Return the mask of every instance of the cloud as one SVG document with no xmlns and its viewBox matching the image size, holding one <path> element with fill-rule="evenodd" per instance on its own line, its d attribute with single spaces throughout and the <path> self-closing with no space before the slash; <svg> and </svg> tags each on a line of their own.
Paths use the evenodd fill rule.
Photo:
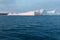
<svg viewBox="0 0 60 40">
<path fill-rule="evenodd" d="M 60 10 L 59 7 L 60 9 L 60 4 L 59 0 L 0 0 L 0 9 L 3 10 L 7 11 L 8 9 L 8 11 L 17 12 L 22 12 L 26 11 L 37 10 L 41 8 L 47 9 L 51 8 L 49 9 L 56 9 L 56 7 L 59 11 Z"/>
</svg>

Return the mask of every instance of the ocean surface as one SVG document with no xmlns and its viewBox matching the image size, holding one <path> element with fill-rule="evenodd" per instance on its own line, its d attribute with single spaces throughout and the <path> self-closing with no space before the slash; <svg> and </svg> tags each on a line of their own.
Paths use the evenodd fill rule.
<svg viewBox="0 0 60 40">
<path fill-rule="evenodd" d="M 60 16 L 55 16 L 57 15 L 53 16 L 49 16 L 45 15 L 47 16 L 0 16 L 0 40 L 60 40 Z"/>
</svg>

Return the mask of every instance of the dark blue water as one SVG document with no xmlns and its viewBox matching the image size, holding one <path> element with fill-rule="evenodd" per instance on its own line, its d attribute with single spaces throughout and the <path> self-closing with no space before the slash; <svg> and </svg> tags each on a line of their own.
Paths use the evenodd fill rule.
<svg viewBox="0 0 60 40">
<path fill-rule="evenodd" d="M 39 16 L 41 17 L 33 16 L 0 16 L 0 40 L 60 40 L 60 16 Z"/>
</svg>

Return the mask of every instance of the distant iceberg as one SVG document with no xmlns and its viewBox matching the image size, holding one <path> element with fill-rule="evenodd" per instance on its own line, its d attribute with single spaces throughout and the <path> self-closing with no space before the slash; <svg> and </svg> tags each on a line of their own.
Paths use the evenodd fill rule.
<svg viewBox="0 0 60 40">
<path fill-rule="evenodd" d="M 21 13 L 9 13 L 8 16 L 17 16 L 15 15 L 22 16 L 36 16 L 47 15 L 59 15 L 60 13 L 57 13 L 56 10 L 49 10 L 39 9 L 41 10 L 32 11 Z"/>
<path fill-rule="evenodd" d="M 36 16 L 47 15 L 59 15 L 60 13 L 57 13 L 56 10 L 51 10 L 39 9 L 41 10 L 32 11 L 21 13 L 11 13 L 9 12 L 4 14 L 7 14 L 9 16 L 17 16 L 15 15 L 20 16 Z M 1 13 L 5 13 L 4 12 L 0 12 L 0 14 L 3 15 Z"/>
<path fill-rule="evenodd" d="M 51 10 L 39 9 L 41 10 L 37 10 L 37 12 L 38 12 L 43 15 L 58 15 L 56 11 L 57 10 Z M 35 11 L 35 12 L 36 12 L 36 11 Z"/>
</svg>

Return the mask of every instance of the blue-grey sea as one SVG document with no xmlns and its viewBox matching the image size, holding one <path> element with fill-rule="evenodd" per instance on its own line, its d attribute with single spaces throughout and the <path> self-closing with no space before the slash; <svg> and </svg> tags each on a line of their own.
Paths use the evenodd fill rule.
<svg viewBox="0 0 60 40">
<path fill-rule="evenodd" d="M 0 40 L 60 40 L 60 16 L 54 15 L 53 17 L 52 15 L 50 16 L 44 15 L 46 16 L 0 16 Z"/>
</svg>

